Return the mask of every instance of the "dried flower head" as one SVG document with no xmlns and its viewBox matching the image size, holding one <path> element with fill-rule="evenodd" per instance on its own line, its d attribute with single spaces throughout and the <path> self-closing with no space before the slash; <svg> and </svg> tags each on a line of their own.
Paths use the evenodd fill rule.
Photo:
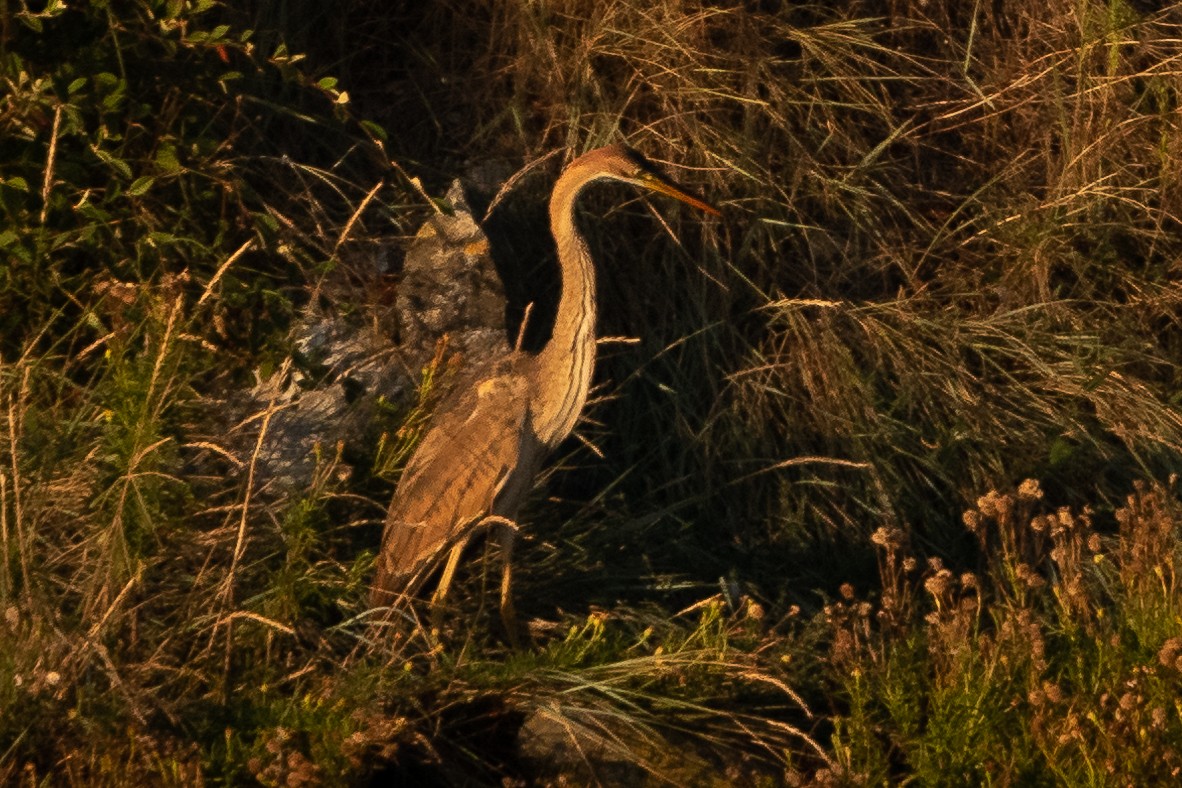
<svg viewBox="0 0 1182 788">
<path fill-rule="evenodd" d="M 1038 480 L 1034 479 L 1026 479 L 1018 486 L 1018 496 L 1020 500 L 1033 501 L 1040 500 L 1044 497 Z"/>
<path fill-rule="evenodd" d="M 977 501 L 977 507 L 981 514 L 987 517 L 996 517 L 999 513 L 999 502 L 1002 496 L 995 490 L 991 490 L 983 496 L 979 497 Z"/>
<path fill-rule="evenodd" d="M 1015 575 L 1027 588 L 1032 589 L 1038 588 L 1045 585 L 1045 581 L 1032 566 L 1025 563 L 1019 563 L 1015 568 Z"/>
<path fill-rule="evenodd" d="M 871 538 L 872 543 L 889 550 L 897 549 L 902 543 L 903 533 L 901 529 L 891 526 L 881 526 L 872 533 Z"/>
<path fill-rule="evenodd" d="M 1182 638 L 1176 637 L 1166 640 L 1163 644 L 1157 655 L 1160 664 L 1165 667 L 1173 667 L 1182 651 Z"/>
<path fill-rule="evenodd" d="M 949 590 L 952 580 L 952 573 L 946 569 L 941 569 L 934 574 L 928 577 L 924 582 L 925 589 L 934 597 L 941 597 Z"/>
<path fill-rule="evenodd" d="M 980 531 L 982 524 L 982 517 L 980 512 L 976 510 L 966 510 L 962 516 L 962 520 L 967 530 L 975 534 Z"/>
</svg>

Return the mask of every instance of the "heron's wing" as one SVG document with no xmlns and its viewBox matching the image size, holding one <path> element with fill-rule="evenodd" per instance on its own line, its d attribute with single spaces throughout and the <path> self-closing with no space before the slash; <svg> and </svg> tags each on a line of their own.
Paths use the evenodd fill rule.
<svg viewBox="0 0 1182 788">
<path fill-rule="evenodd" d="M 409 462 L 398 485 L 387 514 L 374 589 L 375 597 L 387 602 L 391 596 L 409 590 L 430 560 L 464 535 L 466 525 L 490 513 L 501 490 L 522 464 L 522 449 L 528 428 L 528 381 L 515 364 L 505 363 L 491 366 L 471 384 L 456 389 L 436 410 L 427 432 Z M 528 456 L 526 464 L 532 466 L 535 460 Z"/>
</svg>

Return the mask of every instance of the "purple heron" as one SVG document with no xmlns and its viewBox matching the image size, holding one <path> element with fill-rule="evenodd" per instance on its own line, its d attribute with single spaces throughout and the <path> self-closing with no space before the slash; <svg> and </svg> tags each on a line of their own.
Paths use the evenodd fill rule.
<svg viewBox="0 0 1182 788">
<path fill-rule="evenodd" d="M 719 215 L 717 209 L 690 195 L 658 172 L 644 157 L 622 143 L 594 149 L 571 162 L 555 184 L 549 204 L 549 216 L 560 268 L 561 292 L 551 338 L 537 353 L 517 350 L 477 370 L 471 385 L 453 390 L 434 411 L 425 435 L 406 466 L 389 506 L 370 599 L 373 608 L 392 604 L 403 595 L 413 595 L 451 549 L 433 600 L 436 605 L 446 593 L 465 542 L 480 525 L 500 525 L 502 550 L 501 615 L 511 638 L 515 640 L 515 619 L 511 591 L 511 554 L 516 527 L 513 522 L 547 454 L 569 435 L 580 415 L 588 395 L 596 353 L 596 289 L 592 257 L 575 224 L 574 205 L 585 186 L 601 179 L 621 181 L 673 197 L 710 214 Z"/>
</svg>

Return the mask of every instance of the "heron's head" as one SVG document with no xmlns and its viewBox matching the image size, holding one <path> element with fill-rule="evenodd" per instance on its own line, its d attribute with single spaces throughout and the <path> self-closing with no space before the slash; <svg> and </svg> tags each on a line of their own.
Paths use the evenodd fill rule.
<svg viewBox="0 0 1182 788">
<path fill-rule="evenodd" d="M 656 192 L 667 195 L 712 215 L 720 215 L 720 211 L 711 205 L 691 195 L 662 173 L 640 153 L 624 144 L 614 144 L 585 153 L 576 163 L 584 162 L 596 169 L 599 177 L 622 181 Z"/>
</svg>

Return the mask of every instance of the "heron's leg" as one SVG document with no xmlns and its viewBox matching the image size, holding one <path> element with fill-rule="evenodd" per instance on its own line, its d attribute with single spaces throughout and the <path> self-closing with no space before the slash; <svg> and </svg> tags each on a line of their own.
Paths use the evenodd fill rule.
<svg viewBox="0 0 1182 788">
<path fill-rule="evenodd" d="M 433 627 L 439 628 L 443 604 L 445 600 L 464 548 L 464 543 L 461 541 L 452 548 L 430 603 L 432 622 Z"/>
<path fill-rule="evenodd" d="M 502 566 L 500 609 L 501 618 L 511 645 L 515 649 L 520 649 L 520 642 L 518 636 L 517 619 L 512 592 L 512 556 L 516 534 L 516 525 L 510 522 L 501 524 L 499 538 L 501 548 Z"/>
</svg>

